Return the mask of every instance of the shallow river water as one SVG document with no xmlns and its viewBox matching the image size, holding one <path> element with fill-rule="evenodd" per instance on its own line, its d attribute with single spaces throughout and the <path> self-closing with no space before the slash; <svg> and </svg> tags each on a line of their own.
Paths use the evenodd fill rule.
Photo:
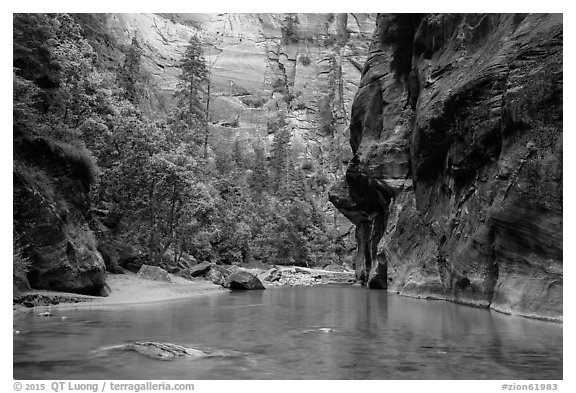
<svg viewBox="0 0 576 393">
<path fill-rule="evenodd" d="M 501 314 L 442 301 L 417 300 L 379 291 L 350 286 L 338 287 L 276 287 L 263 291 L 233 292 L 163 303 L 102 309 L 54 310 L 51 317 L 42 317 L 32 314 L 14 318 L 14 328 L 20 333 L 14 335 L 14 379 L 360 379 L 562 379 L 562 325 Z M 101 351 L 103 347 L 124 344 L 133 341 L 168 342 L 224 355 L 204 358 L 182 358 L 171 361 L 152 359 L 133 351 Z"/>
</svg>

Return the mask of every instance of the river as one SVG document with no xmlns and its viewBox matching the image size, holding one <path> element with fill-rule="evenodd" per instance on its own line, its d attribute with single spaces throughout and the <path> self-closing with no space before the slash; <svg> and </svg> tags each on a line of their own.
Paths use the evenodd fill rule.
<svg viewBox="0 0 576 393">
<path fill-rule="evenodd" d="M 31 314 L 15 317 L 13 343 L 14 379 L 372 379 L 562 379 L 563 351 L 563 326 L 559 324 L 506 315 L 447 302 L 412 299 L 380 291 L 350 286 L 275 287 L 264 291 L 231 292 L 163 303 L 107 308 L 53 310 L 51 318 Z M 228 355 L 203 358 L 181 358 L 171 361 L 152 359 L 133 351 L 101 351 L 103 347 L 123 344 L 132 341 L 168 342 L 193 347 L 209 353 L 217 352 Z"/>
</svg>

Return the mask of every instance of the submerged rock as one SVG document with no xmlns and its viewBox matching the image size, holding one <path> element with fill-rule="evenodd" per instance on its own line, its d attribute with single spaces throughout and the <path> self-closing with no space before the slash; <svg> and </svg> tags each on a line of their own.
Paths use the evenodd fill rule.
<svg viewBox="0 0 576 393">
<path fill-rule="evenodd" d="M 220 357 L 240 357 L 246 354 L 235 351 L 220 349 L 212 351 L 204 351 L 193 348 L 171 343 L 163 342 L 142 341 L 144 342 L 134 342 L 101 348 L 94 352 L 123 351 L 133 351 L 150 358 L 159 360 L 168 361 L 176 360 L 182 358 L 190 358 L 194 359 Z"/>
<path fill-rule="evenodd" d="M 161 360 L 174 360 L 181 357 L 193 357 L 195 358 L 208 356 L 208 354 L 202 351 L 192 348 L 170 343 L 148 342 L 135 342 L 131 343 L 107 347 L 101 349 L 98 351 L 123 350 L 134 351 L 150 358 Z"/>
</svg>

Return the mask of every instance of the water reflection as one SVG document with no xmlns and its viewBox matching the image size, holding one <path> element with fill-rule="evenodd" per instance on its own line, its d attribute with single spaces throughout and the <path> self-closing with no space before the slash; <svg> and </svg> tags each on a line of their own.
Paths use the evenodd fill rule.
<svg viewBox="0 0 576 393">
<path fill-rule="evenodd" d="M 14 329 L 23 332 L 14 336 L 14 378 L 40 379 L 322 379 L 562 379 L 562 325 L 508 316 L 440 301 L 425 301 L 354 287 L 313 287 L 308 288 L 277 288 L 264 291 L 230 293 L 176 302 L 101 310 L 56 311 L 53 318 L 41 318 L 30 315 L 14 321 Z M 205 351 L 224 350 L 241 352 L 241 356 L 199 359 L 184 359 L 171 362 L 160 362 L 132 352 L 96 353 L 98 348 L 137 340 L 164 341 L 190 346 Z M 64 320 L 57 318 L 63 315 L 69 317 Z"/>
</svg>

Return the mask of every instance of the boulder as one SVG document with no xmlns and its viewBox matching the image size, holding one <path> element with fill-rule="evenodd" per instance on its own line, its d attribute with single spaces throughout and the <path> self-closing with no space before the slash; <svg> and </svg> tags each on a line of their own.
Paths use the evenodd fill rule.
<svg viewBox="0 0 576 393">
<path fill-rule="evenodd" d="M 184 254 L 177 263 L 177 267 L 181 269 L 186 270 L 195 265 L 199 263 L 197 261 L 194 257 L 190 255 Z"/>
<path fill-rule="evenodd" d="M 187 271 L 191 277 L 198 277 L 205 276 L 211 269 L 215 264 L 211 262 L 203 262 L 191 267 L 187 270 Z"/>
<path fill-rule="evenodd" d="M 102 287 L 96 294 L 96 296 L 107 297 L 111 293 L 111 289 L 109 285 L 106 282 Z"/>
<path fill-rule="evenodd" d="M 262 273 L 258 276 L 262 281 L 273 282 L 279 281 L 279 280 L 282 276 L 282 272 L 278 269 L 277 268 L 273 268 L 269 270 L 263 273 Z"/>
<path fill-rule="evenodd" d="M 219 269 L 210 269 L 206 276 L 206 278 L 216 285 L 223 285 L 223 284 L 225 280 L 224 276 Z"/>
<path fill-rule="evenodd" d="M 265 289 L 262 283 L 259 278 L 255 275 L 251 273 L 244 271 L 237 271 L 226 277 L 222 286 L 229 289 L 234 290 L 246 290 Z"/>
<path fill-rule="evenodd" d="M 170 278 L 167 272 L 159 267 L 155 266 L 146 265 L 142 265 L 137 275 L 141 278 L 158 281 L 171 282 Z"/>
</svg>

